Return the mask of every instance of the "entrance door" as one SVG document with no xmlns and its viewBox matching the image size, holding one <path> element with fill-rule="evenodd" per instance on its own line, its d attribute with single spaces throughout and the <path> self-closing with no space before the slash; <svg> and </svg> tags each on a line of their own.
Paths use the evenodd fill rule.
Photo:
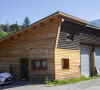
<svg viewBox="0 0 100 90">
<path fill-rule="evenodd" d="M 95 63 L 96 69 L 99 75 L 100 75 L 100 47 L 96 47 L 95 50 Z"/>
<path fill-rule="evenodd" d="M 20 79 L 23 80 L 28 80 L 28 59 L 21 59 L 20 62 Z"/>
<path fill-rule="evenodd" d="M 80 46 L 81 58 L 81 75 L 84 76 L 89 77 L 90 75 L 90 51 L 89 46 L 83 45 Z"/>
</svg>

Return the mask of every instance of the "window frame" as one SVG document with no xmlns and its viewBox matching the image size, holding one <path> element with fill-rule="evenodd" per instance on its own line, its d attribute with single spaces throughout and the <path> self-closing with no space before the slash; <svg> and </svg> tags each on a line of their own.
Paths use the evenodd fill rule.
<svg viewBox="0 0 100 90">
<path fill-rule="evenodd" d="M 34 70 L 47 70 L 47 60 L 45 59 L 37 59 L 39 60 L 31 60 L 31 69 Z M 35 62 L 37 61 L 40 61 L 40 68 L 36 68 L 35 66 Z M 42 65 L 42 61 L 46 61 L 46 68 L 43 68 Z M 32 66 L 32 64 L 33 64 L 33 65 Z"/>
<path fill-rule="evenodd" d="M 69 58 L 63 58 L 62 60 L 61 58 L 62 65 L 61 63 L 62 67 L 62 71 L 64 69 L 67 70 L 65 69 L 69 69 L 70 65 L 69 64 Z M 68 67 L 64 68 L 63 65 L 63 60 L 68 60 Z"/>
</svg>

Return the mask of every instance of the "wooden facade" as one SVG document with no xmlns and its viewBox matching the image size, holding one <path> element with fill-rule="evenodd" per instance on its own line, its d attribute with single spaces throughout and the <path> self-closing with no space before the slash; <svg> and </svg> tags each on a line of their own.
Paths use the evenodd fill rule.
<svg viewBox="0 0 100 90">
<path fill-rule="evenodd" d="M 76 18 L 62 14 L 61 14 L 57 12 L 57 13 L 54 14 L 34 24 L 33 24 L 27 28 L 10 36 L 0 40 L 0 64 L 3 65 L 10 65 L 11 67 L 11 74 L 14 76 L 15 80 L 21 80 L 23 69 L 22 65 L 26 63 L 27 63 L 27 72 L 29 73 L 26 73 L 27 80 L 30 80 L 35 81 L 39 80 L 41 81 L 46 79 L 46 77 L 48 77 L 52 80 L 61 79 L 73 78 L 80 77 L 81 75 L 81 70 L 80 66 L 81 61 L 80 52 L 80 44 L 83 44 L 90 45 L 91 51 L 91 71 L 93 74 L 93 59 L 92 61 L 93 53 L 93 47 L 96 45 L 100 45 L 100 40 L 99 42 L 100 37 L 99 35 L 100 31 L 97 29 L 86 26 L 87 24 L 86 22 L 79 20 Z M 45 60 L 47 64 L 47 68 L 45 69 L 40 69 L 36 70 L 33 68 L 34 62 L 32 61 L 43 61 L 41 60 Z M 67 59 L 69 63 L 69 68 L 67 69 L 63 69 L 62 66 L 62 59 Z M 73 40 L 67 40 L 66 34 L 68 33 L 73 34 Z M 21 60 L 27 60 L 22 64 Z"/>
<path fill-rule="evenodd" d="M 58 37 L 59 35 L 59 37 L 56 49 L 55 50 L 55 59 L 56 63 L 55 67 L 56 66 L 55 70 L 56 74 L 56 79 L 63 79 L 76 77 L 80 77 L 81 75 L 81 62 L 80 51 L 80 47 L 81 43 L 83 45 L 88 45 L 90 48 L 90 56 L 91 60 L 90 58 L 91 72 L 91 76 L 92 76 L 94 72 L 93 67 L 94 67 L 93 64 L 94 63 L 93 58 L 93 48 L 100 45 L 100 39 L 99 41 L 100 37 L 100 30 L 91 28 L 89 27 L 87 27 L 83 24 L 84 25 L 80 24 L 79 24 L 75 22 L 65 20 L 65 21 L 61 23 L 61 26 L 60 31 Z M 69 59 L 69 69 L 63 70 L 62 67 L 61 59 L 64 59 L 62 58 Z M 75 34 L 74 35 L 74 36 L 73 40 L 67 40 L 67 33 Z"/>
<path fill-rule="evenodd" d="M 20 78 L 20 59 L 28 59 L 29 67 L 29 78 L 30 80 L 34 80 L 39 79 L 39 80 L 44 79 L 47 77 L 45 76 L 49 77 L 54 80 L 55 76 L 54 78 L 55 73 L 54 68 L 54 49 L 56 38 L 56 34 L 59 22 L 60 22 L 60 19 L 56 17 L 54 17 L 53 20 L 52 24 L 49 19 L 44 22 L 44 26 L 42 26 L 39 24 L 35 26 L 36 28 L 36 30 L 33 30 L 33 27 L 31 27 L 27 29 L 26 28 L 27 33 L 23 32 L 25 31 L 20 32 L 20 37 L 16 36 L 18 35 L 11 36 L 15 39 L 11 40 L 9 39 L 11 38 L 7 38 L 6 41 L 6 43 L 3 42 L 5 41 L 1 41 L 0 46 L 0 64 L 5 64 L 9 65 L 10 63 L 11 67 L 11 72 L 12 74 L 15 78 L 15 80 L 19 80 Z M 31 66 L 32 59 L 33 60 L 47 60 L 47 69 L 45 70 L 33 70 Z"/>
</svg>

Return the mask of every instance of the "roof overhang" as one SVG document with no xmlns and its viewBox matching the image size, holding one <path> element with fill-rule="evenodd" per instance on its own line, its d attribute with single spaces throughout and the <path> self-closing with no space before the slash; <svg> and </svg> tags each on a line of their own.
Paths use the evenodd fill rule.
<svg viewBox="0 0 100 90">
<path fill-rule="evenodd" d="M 62 16 L 70 19 L 83 24 L 89 26 L 88 22 L 86 21 L 73 16 L 62 12 L 60 11 L 58 11 L 54 13 L 38 21 L 37 21 L 29 26 L 21 30 L 10 35 L 4 38 L 0 39 L 0 41 L 4 40 L 10 37 L 23 31 L 31 27 L 33 27 L 38 24 L 44 22 L 45 20 L 53 18 L 55 16 Z M 91 27 L 93 28 L 95 27 L 93 27 L 91 25 L 90 29 Z M 99 30 L 100 30 L 100 29 L 99 28 Z"/>
</svg>

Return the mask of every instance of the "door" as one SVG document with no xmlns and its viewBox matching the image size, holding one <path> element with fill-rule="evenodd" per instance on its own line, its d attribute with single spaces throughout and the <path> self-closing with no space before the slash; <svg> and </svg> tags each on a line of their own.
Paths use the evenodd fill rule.
<svg viewBox="0 0 100 90">
<path fill-rule="evenodd" d="M 20 80 L 24 80 L 25 81 L 29 79 L 28 76 L 28 59 L 21 59 L 20 62 Z"/>
<path fill-rule="evenodd" d="M 84 76 L 89 77 L 90 75 L 90 50 L 89 46 L 85 45 L 81 45 L 80 47 L 81 57 L 81 76 Z"/>
<path fill-rule="evenodd" d="M 100 75 L 100 47 L 96 47 L 95 50 L 95 63 L 96 69 L 98 74 Z"/>
</svg>

